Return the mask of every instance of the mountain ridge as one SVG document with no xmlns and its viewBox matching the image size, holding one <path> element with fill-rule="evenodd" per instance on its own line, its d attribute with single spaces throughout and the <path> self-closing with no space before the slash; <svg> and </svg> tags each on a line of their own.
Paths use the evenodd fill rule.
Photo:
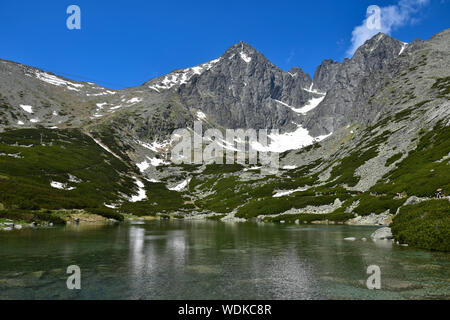
<svg viewBox="0 0 450 320">
<path fill-rule="evenodd" d="M 445 30 L 427 41 L 416 40 L 409 45 L 379 33 L 359 48 L 352 59 L 346 59 L 342 63 L 326 60 L 319 66 L 313 79 L 298 67 L 286 73 L 247 44 L 236 44 L 218 59 L 152 80 L 141 86 L 118 90 L 111 90 L 86 82 L 76 82 L 26 66 L 0 61 L 0 208 L 6 208 L 7 214 L 52 218 L 46 211 L 65 215 L 66 210 L 83 210 L 121 219 L 123 214 L 172 216 L 186 218 L 201 215 L 232 221 L 251 220 L 296 223 L 307 222 L 365 224 L 387 224 L 404 212 L 414 212 L 415 204 L 425 201 L 432 212 L 449 212 L 445 201 L 433 201 L 436 190 L 450 190 L 450 73 L 450 30 Z M 176 165 L 170 162 L 170 152 L 175 142 L 171 134 L 177 129 L 192 129 L 195 121 L 201 121 L 203 129 L 281 129 L 266 148 L 272 150 L 277 147 L 280 165 L 276 171 L 249 164 L 220 165 L 212 163 Z M 430 213 L 432 223 L 445 223 L 440 214 L 435 217 Z M 429 244 L 418 241 L 418 245 L 428 248 Z M 410 233 L 400 238 L 412 239 Z"/>
</svg>

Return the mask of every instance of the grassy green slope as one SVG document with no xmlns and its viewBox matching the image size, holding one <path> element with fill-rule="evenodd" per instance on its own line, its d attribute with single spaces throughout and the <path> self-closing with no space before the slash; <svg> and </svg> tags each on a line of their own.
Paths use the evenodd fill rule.
<svg viewBox="0 0 450 320">
<path fill-rule="evenodd" d="M 432 197 L 439 187 L 450 192 L 450 178 L 449 159 L 442 161 L 441 160 L 450 153 L 450 126 L 444 126 L 442 122 L 437 124 L 433 130 L 422 135 L 416 149 L 409 153 L 408 157 L 398 164 L 396 169 L 390 172 L 370 190 L 372 191 L 392 195 L 404 192 L 409 195 L 424 196 Z"/>
<path fill-rule="evenodd" d="M 125 174 L 131 170 L 128 165 L 116 158 L 99 146 L 89 137 L 77 130 L 22 129 L 4 132 L 0 134 L 0 154 L 0 201 L 7 209 L 38 209 L 43 208 L 48 209 L 101 207 L 106 202 L 113 202 L 119 200 L 119 193 L 130 195 L 136 187 L 133 180 Z M 63 183 L 74 190 L 63 190 L 51 187 L 51 181 Z M 82 182 L 71 182 L 71 175 Z"/>
</svg>

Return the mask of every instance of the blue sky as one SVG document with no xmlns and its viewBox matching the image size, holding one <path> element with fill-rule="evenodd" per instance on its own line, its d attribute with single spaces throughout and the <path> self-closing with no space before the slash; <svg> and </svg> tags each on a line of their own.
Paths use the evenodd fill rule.
<svg viewBox="0 0 450 320">
<path fill-rule="evenodd" d="M 210 1 L 196 0 L 184 1 L 122 0 L 108 1 L 102 0 L 42 1 L 1 0 L 0 5 L 0 58 L 35 66 L 77 80 L 90 80 L 110 88 L 120 88 L 139 85 L 150 79 L 167 73 L 175 69 L 194 66 L 218 57 L 230 46 L 240 41 L 246 41 L 260 51 L 276 65 L 285 70 L 297 65 L 312 74 L 321 61 L 329 58 L 340 61 L 351 54 L 353 46 L 367 35 L 356 27 L 363 25 L 368 5 L 378 5 L 385 12 L 397 10 L 397 16 L 386 16 L 383 30 L 400 40 L 409 42 L 416 38 L 426 39 L 448 27 L 450 19 L 450 0 L 397 0 L 393 1 L 363 0 L 346 1 L 326 0 L 305 1 L 293 0 L 259 1 L 247 0 Z M 81 8 L 81 30 L 68 30 L 66 26 L 67 7 L 74 4 Z"/>
</svg>

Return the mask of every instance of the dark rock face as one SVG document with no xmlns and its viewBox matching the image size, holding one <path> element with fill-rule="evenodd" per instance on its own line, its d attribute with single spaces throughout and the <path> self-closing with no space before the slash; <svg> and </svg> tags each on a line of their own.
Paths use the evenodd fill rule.
<svg viewBox="0 0 450 320">
<path fill-rule="evenodd" d="M 371 96 L 386 82 L 393 78 L 400 63 L 399 54 L 402 50 L 403 43 L 386 35 L 379 33 L 359 48 L 351 59 L 345 59 L 343 63 L 338 63 L 331 60 L 325 60 L 316 70 L 314 78 L 314 87 L 327 92 L 327 96 L 321 104 L 307 116 L 306 125 L 313 135 L 327 134 L 353 122 L 365 123 L 374 119 L 380 110 L 373 110 L 367 103 Z"/>
<path fill-rule="evenodd" d="M 331 89 L 336 82 L 336 76 L 339 70 L 340 70 L 341 64 L 330 59 L 328 59 L 323 61 L 321 65 L 316 69 L 314 76 L 314 88 L 321 90 L 326 92 Z"/>
<path fill-rule="evenodd" d="M 311 98 L 311 94 L 302 88 L 310 88 L 311 78 L 298 67 L 287 73 L 275 66 L 248 44 L 242 42 L 229 48 L 215 65 L 209 70 L 198 76 L 194 76 L 186 85 L 179 86 L 178 93 L 188 108 L 201 110 L 219 125 L 229 128 L 283 128 L 298 116 L 292 110 L 276 100 L 291 106 L 301 107 Z"/>
</svg>

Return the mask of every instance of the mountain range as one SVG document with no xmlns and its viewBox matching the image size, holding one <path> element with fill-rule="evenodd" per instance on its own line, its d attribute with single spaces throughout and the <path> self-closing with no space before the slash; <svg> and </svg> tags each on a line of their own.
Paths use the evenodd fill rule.
<svg viewBox="0 0 450 320">
<path fill-rule="evenodd" d="M 448 129 L 450 122 L 450 28 L 427 40 L 405 43 L 381 33 L 366 41 L 351 58 L 340 62 L 325 60 L 316 70 L 313 79 L 298 66 L 286 72 L 273 64 L 261 53 L 245 42 L 233 45 L 222 56 L 195 67 L 177 70 L 136 87 L 119 90 L 105 88 L 90 82 L 78 82 L 36 68 L 5 60 L 0 61 L 0 210 L 29 210 L 31 215 L 43 210 L 89 210 L 115 217 L 125 214 L 189 217 L 201 214 L 222 219 L 260 219 L 268 221 L 299 222 L 321 221 L 348 222 L 375 221 L 384 225 L 401 211 L 434 197 L 436 189 L 450 190 L 450 133 Z M 280 129 L 270 145 L 280 154 L 281 171 L 267 174 L 262 168 L 248 165 L 173 165 L 168 156 L 173 145 L 171 135 L 175 129 L 192 128 L 195 121 L 202 121 L 205 128 L 230 129 Z M 448 202 L 438 202 L 439 208 L 449 209 Z"/>
</svg>

